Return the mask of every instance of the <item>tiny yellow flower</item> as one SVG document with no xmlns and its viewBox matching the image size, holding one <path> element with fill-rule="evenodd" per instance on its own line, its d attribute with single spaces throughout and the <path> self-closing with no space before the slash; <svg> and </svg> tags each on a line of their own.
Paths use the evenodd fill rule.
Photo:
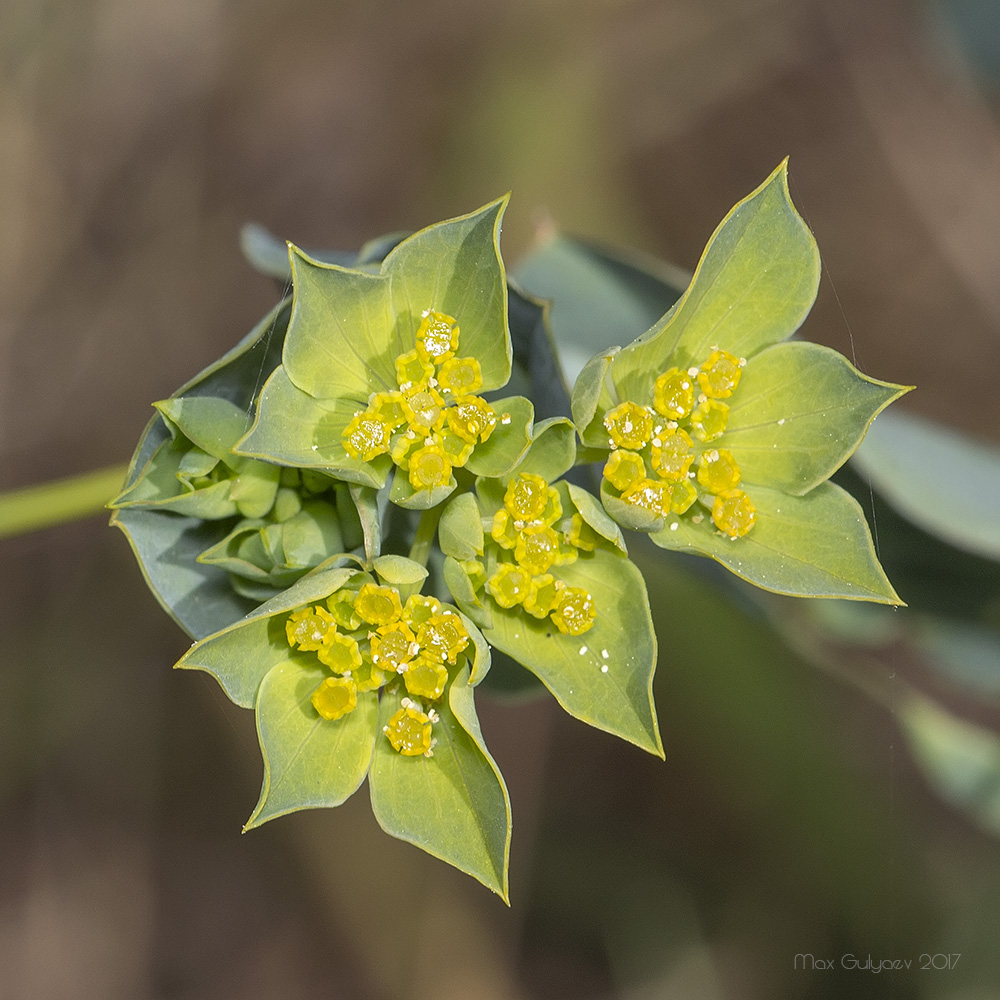
<svg viewBox="0 0 1000 1000">
<path fill-rule="evenodd" d="M 291 613 L 286 623 L 286 634 L 289 645 L 303 651 L 314 651 L 320 649 L 329 636 L 337 632 L 337 624 L 333 615 L 321 606 L 301 609 Z"/>
<path fill-rule="evenodd" d="M 603 469 L 603 476 L 609 480 L 614 487 L 620 491 L 624 491 L 646 476 L 645 462 L 639 453 L 620 448 L 611 452 Z"/>
<path fill-rule="evenodd" d="M 745 492 L 735 489 L 718 494 L 713 504 L 712 519 L 717 528 L 734 540 L 748 533 L 756 522 L 756 508 Z"/>
<path fill-rule="evenodd" d="M 342 438 L 345 449 L 351 457 L 367 462 L 389 451 L 391 432 L 389 423 L 365 411 L 359 411 L 345 427 Z"/>
<path fill-rule="evenodd" d="M 460 618 L 452 612 L 446 610 L 432 616 L 418 626 L 416 634 L 416 640 L 423 654 L 430 655 L 440 660 L 455 663 L 458 654 L 468 646 L 470 637 Z"/>
<path fill-rule="evenodd" d="M 657 412 L 671 420 L 687 417 L 691 412 L 694 402 L 695 390 L 692 376 L 686 371 L 682 372 L 676 367 L 672 367 L 662 374 L 655 380 L 653 405 Z"/>
<path fill-rule="evenodd" d="M 591 595 L 580 587 L 566 587 L 560 592 L 556 606 L 551 615 L 553 621 L 562 634 L 579 635 L 589 630 L 593 625 L 596 618 L 596 609 Z"/>
<path fill-rule="evenodd" d="M 415 490 L 428 489 L 438 486 L 446 485 L 452 477 L 452 465 L 443 449 L 438 444 L 430 444 L 410 453 L 408 460 L 408 472 L 410 484 Z"/>
<path fill-rule="evenodd" d="M 362 620 L 376 626 L 387 625 L 398 620 L 401 616 L 402 612 L 398 591 L 392 587 L 366 583 L 360 589 L 354 603 L 355 610 Z"/>
<path fill-rule="evenodd" d="M 371 656 L 373 664 L 379 669 L 389 672 L 399 672 L 415 655 L 414 647 L 416 640 L 416 635 L 406 623 L 400 620 L 378 628 L 371 638 Z"/>
<path fill-rule="evenodd" d="M 448 679 L 448 672 L 443 663 L 426 656 L 420 655 L 407 665 L 403 674 L 403 679 L 406 689 L 409 694 L 429 700 L 437 700 L 442 696 Z"/>
<path fill-rule="evenodd" d="M 532 573 L 515 563 L 503 563 L 489 580 L 487 585 L 494 599 L 500 607 L 508 609 L 523 602 L 530 592 Z"/>
<path fill-rule="evenodd" d="M 604 418 L 604 424 L 614 445 L 634 451 L 639 451 L 649 442 L 653 431 L 652 415 L 648 409 L 630 401 L 626 401 L 608 411 Z"/>
<path fill-rule="evenodd" d="M 432 716 L 423 712 L 408 699 L 403 699 L 404 706 L 392 716 L 383 731 L 396 751 L 405 756 L 431 755 L 432 747 Z"/>
<path fill-rule="evenodd" d="M 326 678 L 313 692 L 311 698 L 312 705 L 320 716 L 327 720 L 333 721 L 342 717 L 354 710 L 357 704 L 357 689 L 354 681 L 350 678 L 338 677 Z"/>
<path fill-rule="evenodd" d="M 741 479 L 741 472 L 731 451 L 727 449 L 714 449 L 701 454 L 697 474 L 698 482 L 711 493 L 720 494 L 737 486 Z"/>
<path fill-rule="evenodd" d="M 449 392 L 456 396 L 463 396 L 477 393 L 482 387 L 483 383 L 480 363 L 474 358 L 459 358 L 455 357 L 447 360 L 442 364 L 437 374 L 438 385 L 442 392 Z"/>
<path fill-rule="evenodd" d="M 416 351 L 422 360 L 438 364 L 453 356 L 459 342 L 459 329 L 457 321 L 444 313 L 428 310 L 423 315 L 421 323 L 416 333 Z"/>
<path fill-rule="evenodd" d="M 708 398 L 719 399 L 728 398 L 736 388 L 740 379 L 745 361 L 723 350 L 715 349 L 698 369 L 697 379 L 702 391 Z"/>
</svg>

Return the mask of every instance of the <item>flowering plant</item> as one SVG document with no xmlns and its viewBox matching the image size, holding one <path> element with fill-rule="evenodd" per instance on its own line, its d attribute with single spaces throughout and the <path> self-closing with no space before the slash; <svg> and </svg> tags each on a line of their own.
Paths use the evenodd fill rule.
<svg viewBox="0 0 1000 1000">
<path fill-rule="evenodd" d="M 127 533 L 154 593 L 196 641 L 177 666 L 211 672 L 236 704 L 255 709 L 264 765 L 264 786 L 247 828 L 297 809 L 340 804 L 368 779 L 373 810 L 382 828 L 470 873 L 506 899 L 511 809 L 502 776 L 482 737 L 474 700 L 498 649 L 536 676 L 570 714 L 662 757 L 651 684 L 658 653 L 643 576 L 628 556 L 623 528 L 647 533 L 658 546 L 708 555 L 752 583 L 781 593 L 899 603 L 874 554 L 865 520 L 853 500 L 826 480 L 857 446 L 874 416 L 906 389 L 865 377 L 835 352 L 803 342 L 784 343 L 806 316 L 816 292 L 820 265 L 812 237 L 790 203 L 784 165 L 733 210 L 716 231 L 685 294 L 650 330 L 627 347 L 603 349 L 583 368 L 570 400 L 560 384 L 543 306 L 508 283 L 497 239 L 506 199 L 333 264 L 289 246 L 293 294 L 226 356 L 164 402 L 141 440 L 111 520 Z"/>
</svg>

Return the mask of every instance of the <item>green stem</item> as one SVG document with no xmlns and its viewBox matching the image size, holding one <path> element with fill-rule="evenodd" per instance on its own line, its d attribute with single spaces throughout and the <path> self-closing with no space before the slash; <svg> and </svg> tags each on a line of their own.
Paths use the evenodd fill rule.
<svg viewBox="0 0 1000 1000">
<path fill-rule="evenodd" d="M 118 465 L 111 467 L 43 484 L 10 491 L 0 494 L 0 538 L 9 537 L 91 516 L 104 511 L 106 503 L 120 491 L 128 470 L 128 465 Z"/>
<path fill-rule="evenodd" d="M 442 512 L 442 505 L 438 504 L 434 507 L 427 509 L 422 514 L 409 553 L 409 558 L 426 567 L 439 520 Z"/>
</svg>

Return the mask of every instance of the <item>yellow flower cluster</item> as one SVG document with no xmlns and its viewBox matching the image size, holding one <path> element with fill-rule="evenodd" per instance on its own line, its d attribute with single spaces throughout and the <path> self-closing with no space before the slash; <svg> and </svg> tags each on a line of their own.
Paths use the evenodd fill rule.
<svg viewBox="0 0 1000 1000">
<path fill-rule="evenodd" d="M 729 414 L 727 400 L 738 387 L 745 360 L 716 348 L 701 365 L 683 371 L 673 366 L 655 379 L 652 406 L 626 401 L 608 411 L 603 420 L 612 450 L 602 473 L 624 501 L 661 516 L 686 513 L 699 498 L 710 510 L 715 526 L 732 540 L 747 535 L 756 521 L 756 508 L 746 493 L 737 488 L 743 476 L 731 451 L 710 445 L 726 431 Z"/>
<path fill-rule="evenodd" d="M 425 311 L 416 334 L 416 348 L 395 358 L 397 390 L 372 393 L 366 410 L 359 410 L 343 430 L 342 442 L 349 456 L 367 462 L 387 452 L 396 465 L 407 472 L 413 490 L 429 489 L 449 483 L 453 468 L 465 466 L 477 443 L 486 442 L 497 424 L 497 414 L 477 392 L 482 386 L 482 375 L 478 359 L 456 357 L 460 332 L 456 319 L 439 312 Z"/>
<path fill-rule="evenodd" d="M 318 660 L 335 675 L 324 679 L 312 694 L 312 704 L 319 715 L 328 720 L 336 720 L 356 709 L 358 693 L 379 689 L 395 676 L 400 676 L 409 695 L 432 702 L 441 699 L 449 677 L 448 668 L 471 640 L 459 616 L 428 595 L 411 595 L 402 606 L 397 588 L 366 583 L 358 591 L 340 590 L 327 599 L 324 605 L 307 606 L 291 613 L 286 622 L 286 637 L 290 646 L 301 651 L 315 651 Z M 431 724 L 438 719 L 434 710 L 424 711 L 419 703 L 405 697 L 399 710 L 382 730 L 399 753 L 409 756 L 432 755 Z"/>
<path fill-rule="evenodd" d="M 522 473 L 507 486 L 503 506 L 492 518 L 491 537 L 509 558 L 500 562 L 487 582 L 489 592 L 500 607 L 507 609 L 520 605 L 529 614 L 538 619 L 549 617 L 562 634 L 578 635 L 591 629 L 596 617 L 596 607 L 591 594 L 582 588 L 568 586 L 548 571 L 552 568 L 576 561 L 579 549 L 594 550 L 597 536 L 578 514 L 574 514 L 566 532 L 557 531 L 555 525 L 562 517 L 563 511 L 557 490 L 538 475 Z"/>
</svg>

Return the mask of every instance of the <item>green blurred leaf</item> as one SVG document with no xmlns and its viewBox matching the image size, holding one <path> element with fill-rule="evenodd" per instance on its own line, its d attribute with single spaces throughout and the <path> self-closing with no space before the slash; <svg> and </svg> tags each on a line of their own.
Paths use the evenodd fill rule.
<svg viewBox="0 0 1000 1000">
<path fill-rule="evenodd" d="M 729 420 L 723 437 L 706 446 L 731 448 L 747 483 L 760 483 L 797 495 L 804 494 L 829 477 L 859 445 L 874 417 L 908 388 L 875 380 L 857 371 L 846 358 L 829 348 L 806 342 L 776 344 L 753 357 L 745 368 L 737 391 L 730 402 Z"/>
<path fill-rule="evenodd" d="M 1000 449 L 916 415 L 893 410 L 878 417 L 852 462 L 888 502 L 907 518 L 927 532 L 962 550 L 1000 560 Z"/>
<path fill-rule="evenodd" d="M 411 843 L 467 873 L 507 900 L 508 887 L 507 872 L 511 826 L 509 800 L 502 776 L 482 741 L 467 671 L 464 667 L 449 687 L 449 703 L 435 707 L 441 717 L 432 730 L 437 741 L 431 757 L 406 757 L 394 751 L 386 738 L 377 738 L 369 778 L 373 814 L 383 830 L 391 835 Z M 399 699 L 386 693 L 380 702 L 379 731 L 399 708 Z"/>
<path fill-rule="evenodd" d="M 384 260 L 381 273 L 391 279 L 392 303 L 398 323 L 390 367 L 396 355 L 412 349 L 423 311 L 436 310 L 456 318 L 460 326 L 459 356 L 479 359 L 485 391 L 504 387 L 511 373 L 511 345 L 508 327 L 506 277 L 499 247 L 499 235 L 502 216 L 508 200 L 506 196 L 473 213 L 430 226 L 401 242 Z M 396 388 L 394 374 L 389 388 Z"/>
<path fill-rule="evenodd" d="M 240 454 L 287 465 L 321 470 L 345 481 L 378 489 L 383 485 L 392 461 L 383 454 L 368 463 L 348 456 L 342 444 L 342 431 L 358 410 L 358 403 L 349 399 L 320 401 L 296 386 L 289 378 L 283 367 L 279 366 L 268 379 L 260 394 L 256 418 L 248 434 L 237 443 L 235 450 Z"/>
<path fill-rule="evenodd" d="M 524 396 L 533 400 L 536 418 L 570 414 L 570 396 L 549 323 L 548 304 L 535 299 L 509 283 L 508 288 L 508 311 L 513 357 L 511 376 L 505 390 L 507 394 Z"/>
<path fill-rule="evenodd" d="M 689 286 L 670 311 L 644 335 L 614 356 L 613 375 L 620 399 L 647 400 L 656 376 L 670 364 L 684 369 L 701 363 L 715 346 L 746 359 L 793 334 L 808 314 L 815 298 L 820 274 L 819 255 L 812 235 L 790 201 L 787 182 L 787 167 L 784 161 L 760 187 L 736 205 L 720 224 L 707 245 Z"/>
<path fill-rule="evenodd" d="M 1000 740 L 996 733 L 951 714 L 931 700 L 911 693 L 898 708 L 904 731 L 916 759 L 931 783 L 945 799 L 966 813 L 985 830 L 994 835 L 1000 835 Z"/>
<path fill-rule="evenodd" d="M 672 516 L 664 527 L 649 536 L 659 547 L 708 555 L 740 577 L 764 589 L 793 596 L 834 597 L 891 604 L 902 604 L 879 564 L 863 512 L 852 496 L 831 483 L 823 483 L 801 498 L 759 486 L 747 489 L 757 509 L 757 522 L 750 533 L 734 540 L 716 530 L 707 511 L 697 524 L 689 518 Z"/>
<path fill-rule="evenodd" d="M 371 760 L 378 718 L 378 697 L 374 691 L 358 694 L 356 708 L 344 717 L 330 722 L 318 715 L 311 702 L 312 691 L 330 674 L 324 670 L 305 668 L 298 663 L 286 661 L 272 667 L 261 683 L 256 703 L 257 726 L 264 766 L 263 784 L 259 800 L 243 831 L 250 830 L 271 819 L 299 809 L 337 806 L 351 796 L 364 779 Z"/>
<path fill-rule="evenodd" d="M 654 754 L 663 755 L 652 696 L 652 680 L 656 662 L 656 646 L 645 585 L 641 573 L 631 561 L 610 551 L 598 549 L 592 553 L 581 552 L 575 563 L 558 567 L 558 575 L 569 586 L 581 587 L 591 593 L 598 612 L 593 628 L 578 636 L 563 635 L 549 619 L 537 620 L 518 608 L 507 610 L 493 605 L 493 627 L 482 629 L 487 641 L 531 670 L 548 688 L 567 712 L 587 723 L 618 736 Z"/>
<path fill-rule="evenodd" d="M 613 345 L 628 343 L 645 331 L 672 306 L 688 283 L 690 275 L 650 258 L 618 249 L 604 247 L 559 233 L 549 233 L 518 263 L 515 279 L 536 295 L 552 301 L 550 320 L 564 370 L 572 380 L 591 356 Z"/>
</svg>

